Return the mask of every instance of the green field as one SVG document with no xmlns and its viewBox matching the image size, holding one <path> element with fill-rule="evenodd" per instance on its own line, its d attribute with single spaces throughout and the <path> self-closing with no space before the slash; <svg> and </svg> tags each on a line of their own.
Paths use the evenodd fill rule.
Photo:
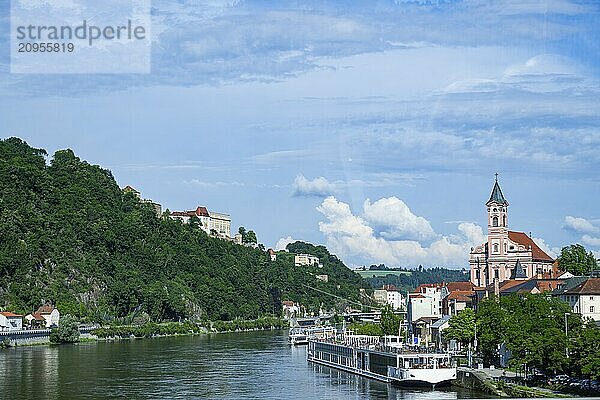
<svg viewBox="0 0 600 400">
<path fill-rule="evenodd" d="M 409 271 L 389 270 L 356 270 L 354 271 L 361 275 L 361 277 L 366 278 L 377 277 L 389 275 L 397 275 L 395 276 L 404 275 L 410 275 L 413 273 Z"/>
</svg>

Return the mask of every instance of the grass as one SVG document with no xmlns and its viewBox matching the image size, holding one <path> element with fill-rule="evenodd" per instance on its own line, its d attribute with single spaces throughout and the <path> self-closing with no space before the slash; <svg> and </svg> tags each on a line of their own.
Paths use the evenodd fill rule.
<svg viewBox="0 0 600 400">
<path fill-rule="evenodd" d="M 358 270 L 354 272 L 356 272 L 364 278 L 379 277 L 390 275 L 400 276 L 401 275 L 410 275 L 413 273 L 409 271 L 387 270 L 369 270 L 361 271 L 363 270 Z"/>
</svg>

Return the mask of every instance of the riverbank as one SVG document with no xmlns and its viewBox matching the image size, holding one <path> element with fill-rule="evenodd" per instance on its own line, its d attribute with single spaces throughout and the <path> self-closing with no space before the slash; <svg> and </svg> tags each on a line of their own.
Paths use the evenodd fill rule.
<svg viewBox="0 0 600 400">
<path fill-rule="evenodd" d="M 254 320 L 214 321 L 206 323 L 196 323 L 187 321 L 182 323 L 175 322 L 165 323 L 149 323 L 142 325 L 114 326 L 102 327 L 94 329 L 91 333 L 100 339 L 145 338 L 160 337 L 180 335 L 193 335 L 210 333 L 254 331 L 259 330 L 275 330 L 287 328 L 289 325 L 287 321 L 279 318 L 269 317 L 264 317 Z"/>
<path fill-rule="evenodd" d="M 457 378 L 453 383 L 454 386 L 476 390 L 499 397 L 518 398 L 568 398 L 572 397 L 574 393 L 568 393 L 565 391 L 548 388 L 525 386 L 515 383 L 506 382 L 497 378 L 497 373 L 495 377 L 490 374 L 490 371 L 474 369 L 465 367 L 459 367 L 457 373 Z"/>
<path fill-rule="evenodd" d="M 198 335 L 210 333 L 261 331 L 285 329 L 289 326 L 288 321 L 273 317 L 263 317 L 255 320 L 209 321 L 203 323 L 189 322 L 148 323 L 141 325 L 129 325 L 93 327 L 80 327 L 80 342 L 85 342 L 99 340 L 118 340 L 136 338 L 149 338 Z M 50 329 L 43 330 L 29 330 L 6 332 L 0 340 L 0 348 L 45 345 L 50 345 Z"/>
</svg>

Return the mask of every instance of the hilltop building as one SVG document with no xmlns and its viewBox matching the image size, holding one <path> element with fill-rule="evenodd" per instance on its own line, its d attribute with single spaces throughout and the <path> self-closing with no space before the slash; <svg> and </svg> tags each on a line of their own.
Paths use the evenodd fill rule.
<svg viewBox="0 0 600 400">
<path fill-rule="evenodd" d="M 140 192 L 131 186 L 127 185 L 121 190 L 126 193 L 131 193 L 141 201 L 145 203 L 151 204 L 155 211 L 156 215 L 160 218 L 162 215 L 162 208 L 161 204 L 160 204 L 148 199 L 143 199 Z"/>
<path fill-rule="evenodd" d="M 488 218 L 488 241 L 471 249 L 469 262 L 471 274 L 470 279 L 475 286 L 485 287 L 496 281 L 500 283 L 510 279 L 529 279 L 539 275 L 548 275 L 552 276 L 554 259 L 546 254 L 526 233 L 508 230 L 508 203 L 503 194 L 496 176 L 495 182 L 489 199 L 486 203 Z"/>
<path fill-rule="evenodd" d="M 307 254 L 296 254 L 294 260 L 294 262 L 295 266 L 310 265 L 314 265 L 319 266 L 320 262 L 319 258 L 313 255 Z"/>
<path fill-rule="evenodd" d="M 170 218 L 175 220 L 179 220 L 185 223 L 189 223 L 192 217 L 196 217 L 199 221 L 201 229 L 205 231 L 207 234 L 226 238 L 231 238 L 231 219 L 230 215 L 222 213 L 209 211 L 203 206 L 198 206 L 195 210 L 185 211 L 174 211 L 169 214 Z"/>
</svg>

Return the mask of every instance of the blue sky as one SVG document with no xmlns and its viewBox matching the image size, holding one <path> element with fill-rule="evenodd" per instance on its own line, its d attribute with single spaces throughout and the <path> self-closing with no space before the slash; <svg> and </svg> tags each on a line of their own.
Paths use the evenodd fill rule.
<svg viewBox="0 0 600 400">
<path fill-rule="evenodd" d="M 479 242 L 485 232 L 485 203 L 491 190 L 495 171 L 509 203 L 509 228 L 529 233 L 550 252 L 577 241 L 600 255 L 600 214 L 596 205 L 600 194 L 600 5 L 593 1 L 439 1 L 307 2 L 154 0 L 152 4 L 152 73 L 136 75 L 9 75 L 9 10 L 5 1 L 0 7 L 0 137 L 20 136 L 32 145 L 53 151 L 68 147 L 88 161 L 110 168 L 120 185 L 130 184 L 171 210 L 192 209 L 199 205 L 232 214 L 233 225 L 254 229 L 268 247 L 294 238 L 325 244 L 350 265 L 370 264 L 467 266 L 468 249 Z"/>
</svg>

